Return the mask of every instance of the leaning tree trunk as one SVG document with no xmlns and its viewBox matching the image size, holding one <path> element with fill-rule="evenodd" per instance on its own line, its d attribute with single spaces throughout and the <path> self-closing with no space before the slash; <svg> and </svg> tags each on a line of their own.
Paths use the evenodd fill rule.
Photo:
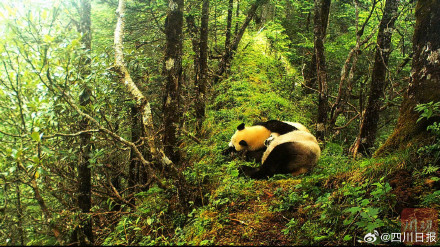
<svg viewBox="0 0 440 247">
<path fill-rule="evenodd" d="M 358 138 L 354 146 L 352 151 L 355 156 L 358 151 L 366 155 L 371 155 L 370 149 L 373 147 L 376 137 L 377 129 L 379 118 L 379 112 L 382 105 L 383 98 L 383 94 L 386 84 L 386 78 L 388 62 L 391 51 L 391 40 L 395 21 L 398 15 L 397 15 L 399 0 L 387 0 L 385 6 L 379 28 L 379 31 L 377 39 L 377 46 L 374 65 L 372 74 L 372 78 L 370 86 L 370 92 L 367 106 L 365 111 L 364 118 L 362 122 Z"/>
<path fill-rule="evenodd" d="M 80 135 L 80 148 L 78 170 L 78 193 L 77 204 L 83 214 L 81 224 L 78 228 L 78 240 L 80 245 L 89 245 L 94 243 L 92 228 L 92 218 L 86 215 L 90 213 L 91 205 L 91 173 L 90 162 L 89 160 L 91 156 L 91 142 L 90 144 L 91 135 L 89 132 L 85 132 Z M 91 61 L 89 56 L 91 48 L 91 5 L 90 0 L 81 0 L 81 15 L 79 31 L 82 35 L 81 42 L 83 49 L 81 61 L 80 75 L 84 85 L 80 97 L 80 104 L 83 108 L 85 112 L 89 112 L 88 108 L 90 108 L 92 95 L 91 96 L 91 91 L 86 82 L 86 79 L 91 73 L 90 67 Z M 90 125 L 87 118 L 82 118 L 79 123 L 81 131 L 85 131 L 88 130 Z"/>
<path fill-rule="evenodd" d="M 238 46 L 246 29 L 250 23 L 250 22 L 254 17 L 259 6 L 260 6 L 267 2 L 269 0 L 256 0 L 251 6 L 247 12 L 247 16 L 245 20 L 238 31 L 236 37 L 235 35 L 234 41 L 230 44 L 230 48 L 226 50 L 222 57 L 217 71 L 215 75 L 214 74 L 213 83 L 214 85 L 218 83 L 220 81 L 221 77 L 224 73 L 224 72 L 228 70 L 233 57 L 238 48 Z"/>
<path fill-rule="evenodd" d="M 377 151 L 374 155 L 382 155 L 392 151 L 422 144 L 428 139 L 429 134 L 426 130 L 426 126 L 431 122 L 425 121 L 416 122 L 420 115 L 414 109 L 417 104 L 426 103 L 433 101 L 438 102 L 440 99 L 440 7 L 440 1 L 436 0 L 418 0 L 416 8 L 416 22 L 413 40 L 413 47 L 414 55 L 413 59 L 412 70 L 409 87 L 406 93 L 400 110 L 397 124 L 393 132 L 384 144 Z"/>
<path fill-rule="evenodd" d="M 331 0 L 315 0 L 314 34 L 314 49 L 316 56 L 316 72 L 318 87 L 318 106 L 317 129 L 317 133 L 316 135 L 319 140 L 324 140 L 327 121 L 328 109 L 328 98 L 327 75 L 325 58 L 325 54 L 324 41 L 326 33 L 326 28 L 328 21 Z"/>
<path fill-rule="evenodd" d="M 163 104 L 163 119 L 164 129 L 163 142 L 165 154 L 176 164 L 179 164 L 180 157 L 178 148 L 178 127 L 181 113 L 180 110 L 180 93 L 182 81 L 182 39 L 183 13 L 184 0 L 169 0 L 169 8 L 165 24 L 166 43 L 164 65 L 164 72 L 166 79 L 166 81 Z"/>
</svg>

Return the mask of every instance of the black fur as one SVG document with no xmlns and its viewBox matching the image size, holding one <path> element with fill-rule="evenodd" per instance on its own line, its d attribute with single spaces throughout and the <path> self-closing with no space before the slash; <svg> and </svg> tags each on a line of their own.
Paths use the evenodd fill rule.
<svg viewBox="0 0 440 247">
<path fill-rule="evenodd" d="M 238 126 L 237 125 L 237 130 L 243 130 L 245 128 L 245 124 L 243 123 L 241 124 Z"/>
<path fill-rule="evenodd" d="M 281 135 L 297 130 L 299 130 L 297 128 L 291 125 L 281 121 L 277 120 L 270 120 L 266 122 L 259 122 L 253 125 L 259 125 L 264 127 L 268 129 L 269 131 L 277 133 Z"/>
<path fill-rule="evenodd" d="M 228 148 L 223 151 L 222 150 L 222 155 L 226 155 L 224 156 L 231 154 L 231 153 L 235 153 L 237 152 L 234 147 L 228 147 Z"/>
<path fill-rule="evenodd" d="M 247 142 L 243 140 L 242 139 L 239 143 L 239 145 L 244 146 L 248 146 Z"/>
<path fill-rule="evenodd" d="M 245 166 L 241 166 L 240 169 L 244 174 L 252 178 L 257 179 L 263 179 L 272 176 L 276 174 L 282 174 L 293 173 L 298 171 L 302 168 L 310 167 L 310 164 L 307 163 L 308 160 L 313 160 L 316 155 L 310 151 L 305 153 L 301 146 L 294 142 L 288 142 L 279 145 L 274 148 L 269 155 L 265 161 L 260 167 L 256 168 Z"/>
<path fill-rule="evenodd" d="M 261 164 L 261 160 L 263 155 L 267 148 L 265 147 L 255 151 L 246 151 L 245 156 L 245 160 L 249 162 L 254 162 L 258 164 Z"/>
</svg>

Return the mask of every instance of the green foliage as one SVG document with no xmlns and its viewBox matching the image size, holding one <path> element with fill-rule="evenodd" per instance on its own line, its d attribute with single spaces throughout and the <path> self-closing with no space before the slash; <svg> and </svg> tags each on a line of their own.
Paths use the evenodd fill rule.
<svg viewBox="0 0 440 247">
<path fill-rule="evenodd" d="M 429 157 L 430 162 L 422 168 L 414 167 L 406 153 L 396 153 L 380 159 L 362 159 L 355 162 L 346 156 L 347 147 L 357 134 L 359 123 L 357 118 L 322 146 L 322 156 L 316 168 L 296 178 L 288 174 L 274 176 L 270 180 L 258 181 L 239 176 L 238 167 L 242 165 L 256 166 L 238 157 L 225 157 L 221 155 L 237 125 L 243 122 L 247 124 L 273 119 L 301 122 L 311 129 L 316 115 L 316 94 L 304 95 L 301 85 L 304 81 L 305 68 L 313 54 L 313 1 L 268 1 L 252 20 L 231 63 L 231 68 L 218 85 L 210 85 L 207 96 L 211 96 L 202 129 L 195 138 L 193 106 L 196 93 L 194 60 L 195 56 L 187 25 L 184 31 L 182 64 L 185 81 L 181 87 L 182 121 L 179 148 L 183 157 L 177 168 L 183 175 L 190 188 L 180 188 L 165 168 L 155 163 L 152 167 L 167 190 L 143 181 L 130 188 L 130 166 L 134 165 L 137 178 L 150 176 L 130 153 L 130 147 L 122 145 L 114 138 L 95 130 L 91 132 L 90 167 L 92 171 L 92 213 L 80 213 L 77 203 L 77 167 L 80 155 L 80 123 L 82 118 L 66 100 L 65 93 L 76 105 L 86 85 L 92 90 L 91 105 L 81 108 L 107 129 L 130 141 L 137 130 L 135 104 L 114 72 L 113 36 L 115 23 L 113 2 L 92 1 L 93 46 L 90 52 L 81 47 L 82 34 L 77 32 L 80 8 L 77 1 L 44 3 L 26 0 L 0 4 L 0 31 L 3 38 L 0 42 L 0 216 L 0 242 L 9 245 L 50 245 L 69 244 L 82 222 L 92 217 L 97 245 L 225 245 L 266 244 L 286 244 L 352 244 L 367 232 L 376 229 L 396 229 L 395 199 L 386 178 L 405 163 L 412 172 L 415 183 L 422 188 L 424 179 L 432 179 L 434 186 L 440 181 L 438 171 L 440 126 L 436 121 L 427 127 L 436 138 L 434 142 L 419 149 L 420 156 Z M 163 54 L 165 34 L 162 30 L 169 4 L 162 1 L 128 1 L 124 47 L 125 61 L 132 77 L 151 104 L 157 139 L 161 138 L 163 82 Z M 332 6 L 325 46 L 328 71 L 329 96 L 336 95 L 342 66 L 356 42 L 355 11 L 352 1 L 336 1 Z M 396 27 L 400 34 L 393 36 L 389 70 L 392 87 L 386 92 L 384 102 L 399 105 L 401 97 L 391 97 L 404 86 L 395 84 L 408 75 L 410 66 L 399 67 L 410 51 L 414 20 L 410 3 L 403 1 Z M 336 121 L 336 126 L 345 126 L 362 108 L 361 102 L 366 102 L 368 75 L 375 49 L 375 45 L 365 45 L 361 50 L 353 77 L 346 114 L 341 114 Z M 209 67 L 210 75 L 217 69 L 217 59 L 224 51 L 227 1 L 210 0 Z M 378 145 L 389 135 L 397 110 L 388 108 L 382 113 Z M 420 206 L 440 208 L 440 193 L 437 186 L 420 196 Z M 423 119 L 431 120 L 439 115 L 439 103 L 431 103 L 417 106 Z M 246 11 L 254 1 L 240 0 L 239 17 L 233 17 L 233 29 L 245 20 Z M 199 27 L 200 1 L 187 0 L 184 15 L 195 15 Z M 370 10 L 371 1 L 359 0 L 359 23 L 366 20 Z M 365 29 L 363 38 L 374 30 L 380 19 L 381 11 L 377 9 Z M 182 209 L 180 194 L 185 189 L 191 190 L 186 212 Z M 146 140 L 142 139 L 135 144 L 150 159 Z M 90 61 L 90 75 L 82 77 L 85 60 Z M 52 226 L 61 229 L 62 244 L 54 236 Z M 52 215 L 46 216 L 42 201 Z M 374 37 L 367 44 L 373 44 Z"/>
<path fill-rule="evenodd" d="M 136 197 L 138 205 L 128 214 L 120 219 L 118 223 L 106 238 L 103 243 L 103 245 L 157 245 L 168 245 L 170 240 L 167 236 L 169 235 L 165 226 L 168 225 L 170 220 L 178 220 L 179 216 L 177 213 L 169 212 L 169 206 L 167 197 L 163 190 L 157 187 L 152 187 L 147 191 L 136 194 Z"/>
<path fill-rule="evenodd" d="M 416 111 L 421 112 L 417 122 L 421 121 L 421 120 L 426 118 L 427 120 L 434 116 L 440 116 L 440 102 L 437 102 L 435 103 L 431 101 L 431 102 L 424 104 L 418 104 L 415 108 Z"/>
<path fill-rule="evenodd" d="M 429 161 L 435 164 L 440 160 L 440 122 L 433 122 L 427 126 L 427 130 L 436 138 L 432 144 L 423 146 L 418 149 L 418 153 L 422 156 L 429 157 L 432 159 Z M 416 112 L 417 111 L 421 113 L 417 121 L 418 122 L 422 120 L 428 120 L 433 117 L 440 117 L 440 102 L 430 102 L 425 104 L 420 104 L 415 107 Z"/>
</svg>

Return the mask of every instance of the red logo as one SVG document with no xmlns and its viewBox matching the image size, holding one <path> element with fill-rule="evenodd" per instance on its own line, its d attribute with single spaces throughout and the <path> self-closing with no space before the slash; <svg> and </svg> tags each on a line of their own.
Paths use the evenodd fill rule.
<svg viewBox="0 0 440 247">
<path fill-rule="evenodd" d="M 438 226 L 438 214 L 437 210 L 429 208 L 405 208 L 401 214 L 401 233 L 400 240 L 406 244 L 417 245 L 429 245 L 433 244 L 437 242 Z"/>
</svg>

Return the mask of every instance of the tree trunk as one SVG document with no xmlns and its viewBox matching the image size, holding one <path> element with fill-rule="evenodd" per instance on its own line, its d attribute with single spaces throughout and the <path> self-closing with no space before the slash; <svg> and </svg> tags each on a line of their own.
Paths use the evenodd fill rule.
<svg viewBox="0 0 440 247">
<path fill-rule="evenodd" d="M 426 103 L 433 101 L 438 102 L 440 98 L 440 1 L 436 0 L 418 0 L 415 13 L 416 17 L 416 22 L 413 39 L 413 49 L 414 53 L 411 76 L 408 90 L 405 94 L 400 110 L 397 124 L 393 132 L 384 144 L 379 148 L 375 154 L 377 156 L 383 155 L 394 150 L 402 149 L 423 144 L 428 140 L 429 133 L 426 131 L 426 127 L 431 122 L 425 121 L 416 122 L 420 115 L 413 109 L 417 104 Z"/>
<path fill-rule="evenodd" d="M 20 245 L 24 246 L 24 239 L 23 220 L 23 214 L 21 202 L 21 191 L 20 186 L 17 182 L 16 186 L 16 190 L 17 206 L 17 219 L 18 235 L 19 243 Z M 18 169 L 19 169 L 18 163 L 17 165 Z M 17 173 L 16 172 L 18 178 L 18 171 Z M 19 180 L 19 178 L 16 179 Z"/>
<path fill-rule="evenodd" d="M 235 22 L 236 22 L 235 26 L 235 30 L 234 32 L 235 36 L 237 36 L 239 27 L 239 23 L 238 21 L 240 9 L 240 0 L 237 0 L 236 15 L 236 17 Z"/>
<path fill-rule="evenodd" d="M 199 61 L 199 77 L 196 84 L 197 90 L 197 94 L 195 108 L 197 124 L 196 129 L 199 135 L 201 130 L 202 125 L 205 115 L 206 93 L 206 88 L 208 77 L 208 65 L 207 61 L 208 55 L 208 40 L 209 8 L 209 0 L 203 0 L 202 12 L 201 21 L 200 40 Z"/>
<path fill-rule="evenodd" d="M 316 71 L 318 87 L 318 106 L 317 129 L 317 133 L 316 135 L 318 139 L 323 140 L 325 136 L 326 130 L 328 110 L 328 98 L 327 75 L 325 57 L 325 53 L 324 42 L 329 15 L 331 0 L 315 0 L 314 32 L 314 49 L 316 56 Z"/>
<path fill-rule="evenodd" d="M 80 148 L 78 170 L 78 206 L 83 214 L 81 225 L 78 229 L 79 245 L 88 245 L 93 244 L 92 219 L 89 215 L 91 207 L 91 172 L 89 160 L 91 156 L 91 145 L 90 141 L 91 137 L 91 133 L 85 132 L 80 135 Z M 80 9 L 81 13 L 80 26 L 78 31 L 82 34 L 81 42 L 83 49 L 83 53 L 81 58 L 80 73 L 83 85 L 83 90 L 80 96 L 80 104 L 88 113 L 91 103 L 91 91 L 87 85 L 86 79 L 91 73 L 90 67 L 91 61 L 88 55 L 90 54 L 91 46 L 91 7 L 90 0 L 81 0 L 81 4 Z M 81 131 L 90 129 L 88 119 L 82 118 L 79 123 Z"/>
<path fill-rule="evenodd" d="M 233 0 L 229 0 L 228 11 L 227 20 L 227 24 L 225 36 L 225 51 L 227 52 L 228 49 L 230 49 L 231 31 L 232 23 L 233 5 Z"/>
<path fill-rule="evenodd" d="M 166 43 L 164 65 L 164 70 L 166 81 L 163 104 L 163 119 L 164 129 L 163 142 L 165 154 L 176 164 L 178 164 L 180 159 L 180 153 L 178 149 L 178 127 L 181 113 L 180 110 L 180 92 L 182 81 L 182 38 L 183 16 L 183 10 L 184 0 L 169 0 L 169 9 L 165 23 Z"/>
<path fill-rule="evenodd" d="M 129 175 L 128 180 L 128 185 L 130 194 L 134 195 L 135 191 L 135 187 L 139 181 L 138 177 L 138 172 L 140 168 L 140 164 L 135 153 L 132 147 L 130 154 L 130 159 L 128 175 Z M 131 106 L 131 141 L 136 144 L 140 139 L 142 131 L 142 127 L 140 122 L 140 114 L 139 109 L 135 106 Z M 135 197 L 129 199 L 135 205 Z"/>
<path fill-rule="evenodd" d="M 247 16 L 244 22 L 238 32 L 233 42 L 230 46 L 230 49 L 227 49 L 220 62 L 218 70 L 213 79 L 214 84 L 217 84 L 220 80 L 220 79 L 224 72 L 228 70 L 230 65 L 230 61 L 231 61 L 237 49 L 243 35 L 250 22 L 254 17 L 258 8 L 258 7 L 267 2 L 267 0 L 256 0 L 251 6 L 249 10 L 248 11 Z"/>
<path fill-rule="evenodd" d="M 370 155 L 371 154 L 370 150 L 373 146 L 376 138 L 377 128 L 379 120 L 379 111 L 382 105 L 383 95 L 386 85 L 386 78 L 388 62 L 391 51 L 391 40 L 395 21 L 398 15 L 397 15 L 399 0 L 387 0 L 383 12 L 382 21 L 381 19 L 377 41 L 377 46 L 374 65 L 372 74 L 372 78 L 370 86 L 370 92 L 368 101 L 363 120 L 360 128 L 360 132 L 356 143 L 354 146 L 353 153 L 355 156 L 358 151 L 366 155 Z"/>
<path fill-rule="evenodd" d="M 304 74 L 304 86 L 303 86 L 305 95 L 306 94 L 311 94 L 315 92 L 316 91 L 312 89 L 316 89 L 316 54 L 314 50 L 313 53 L 313 54 L 309 63 L 305 65 Z"/>
</svg>

